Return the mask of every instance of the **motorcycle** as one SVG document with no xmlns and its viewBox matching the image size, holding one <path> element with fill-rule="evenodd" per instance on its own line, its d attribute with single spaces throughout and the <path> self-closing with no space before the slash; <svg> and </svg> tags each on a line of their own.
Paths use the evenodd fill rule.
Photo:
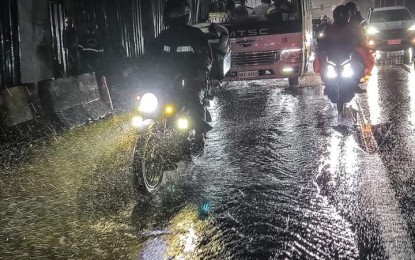
<svg viewBox="0 0 415 260">
<path fill-rule="evenodd" d="M 352 51 L 346 51 L 336 50 L 325 55 L 325 63 L 322 69 L 321 77 L 325 87 L 324 93 L 328 96 L 329 100 L 336 105 L 339 117 L 343 115 L 345 104 L 351 102 L 355 95 L 357 89 L 358 89 L 360 80 L 364 74 L 364 69 L 363 62 L 358 55 L 357 55 Z"/>
<path fill-rule="evenodd" d="M 138 97 L 138 114 L 134 116 L 132 121 L 133 125 L 139 129 L 140 133 L 133 152 L 133 169 L 138 192 L 149 194 L 154 194 L 160 189 L 166 172 L 175 170 L 178 166 L 177 164 L 184 159 L 191 160 L 191 156 L 200 153 L 204 147 L 204 139 L 196 138 L 195 124 L 205 124 L 210 127 L 206 120 L 211 117 L 206 107 L 207 100 L 204 105 L 205 115 L 205 121 L 201 122 L 196 122 L 191 110 L 183 101 L 182 90 L 186 89 L 188 82 L 179 76 L 172 80 L 167 89 L 161 90 L 154 88 L 150 91 L 143 91 L 143 94 Z"/>
</svg>

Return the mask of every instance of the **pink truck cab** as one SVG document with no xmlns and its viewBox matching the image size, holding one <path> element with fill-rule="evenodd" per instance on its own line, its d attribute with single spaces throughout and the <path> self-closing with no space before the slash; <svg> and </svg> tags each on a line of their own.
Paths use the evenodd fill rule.
<svg viewBox="0 0 415 260">
<path fill-rule="evenodd" d="M 278 11 L 275 16 L 270 15 L 270 11 L 265 15 L 251 15 L 240 17 L 233 17 L 231 21 L 225 24 L 229 32 L 232 53 L 231 62 L 231 69 L 227 75 L 227 80 L 273 79 L 278 78 L 288 78 L 290 87 L 298 84 L 298 80 L 305 70 L 308 57 L 311 53 L 312 32 L 311 15 L 310 11 L 311 5 L 309 0 L 291 0 L 291 8 L 289 12 Z"/>
</svg>

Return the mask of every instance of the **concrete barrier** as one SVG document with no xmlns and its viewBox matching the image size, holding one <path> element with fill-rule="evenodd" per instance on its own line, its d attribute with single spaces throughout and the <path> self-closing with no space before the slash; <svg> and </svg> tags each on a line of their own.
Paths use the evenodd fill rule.
<svg viewBox="0 0 415 260">
<path fill-rule="evenodd" d="M 87 111 L 89 116 L 94 120 L 98 120 L 108 115 L 111 111 L 113 109 L 111 100 L 105 80 L 105 76 L 101 76 L 101 81 L 106 84 L 102 86 L 99 86 L 94 73 L 87 73 L 79 76 L 78 77 L 80 91 L 84 94 L 85 99 L 83 101 L 84 106 Z"/>
<path fill-rule="evenodd" d="M 46 113 L 67 128 L 71 128 L 82 125 L 91 120 L 98 120 L 106 116 L 111 113 L 111 109 L 102 101 L 97 82 L 94 73 L 88 73 L 75 77 L 63 78 L 54 80 L 52 79 L 39 82 L 39 95 L 43 109 Z"/>
<path fill-rule="evenodd" d="M 44 136 L 53 135 L 58 131 L 79 126 L 91 121 L 95 121 L 105 117 L 112 111 L 103 100 L 94 73 L 63 79 L 51 79 L 42 81 L 37 84 L 26 84 L 4 89 L 0 91 L 0 142 L 14 140 L 25 140 L 36 139 Z M 105 97 L 112 105 L 108 90 Z"/>
<path fill-rule="evenodd" d="M 71 128 L 82 125 L 88 120 L 88 116 L 87 112 L 82 105 L 82 101 L 83 95 L 79 88 L 77 79 L 74 77 L 66 79 L 46 80 L 39 82 L 39 95 L 43 109 L 46 115 L 52 119 L 57 121 L 64 126 L 68 128 Z"/>
<path fill-rule="evenodd" d="M 0 143 L 5 142 L 23 142 L 40 138 L 41 137 L 54 134 L 55 132 L 61 128 L 55 122 L 50 120 L 46 117 L 39 100 L 37 88 L 37 84 L 31 83 L 10 88 L 0 91 Z"/>
<path fill-rule="evenodd" d="M 1 125 L 6 128 L 9 128 L 20 124 L 33 119 L 34 117 L 31 108 L 31 102 L 30 93 L 26 85 L 22 85 L 4 89 L 0 91 L 0 112 L 2 124 Z"/>
</svg>

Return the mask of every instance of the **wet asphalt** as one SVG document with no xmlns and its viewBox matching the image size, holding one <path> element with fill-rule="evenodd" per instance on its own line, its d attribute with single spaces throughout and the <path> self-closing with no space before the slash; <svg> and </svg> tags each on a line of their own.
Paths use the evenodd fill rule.
<svg viewBox="0 0 415 260">
<path fill-rule="evenodd" d="M 93 166 L 84 165 L 85 170 L 99 171 L 89 185 L 98 187 L 80 186 L 89 195 L 82 197 L 75 184 L 83 182 L 68 176 L 57 187 L 67 194 L 65 183 L 71 186 L 77 199 L 69 204 L 68 213 L 78 219 L 73 244 L 81 245 L 105 243 L 77 255 L 73 253 L 74 245 L 61 239 L 48 250 L 42 249 L 36 259 L 43 259 L 58 255 L 63 242 L 68 254 L 58 258 L 94 259 L 99 255 L 101 259 L 117 259 L 121 256 L 136 259 L 414 259 L 415 219 L 414 179 L 415 71 L 400 65 L 378 66 L 366 86 L 367 93 L 358 95 L 352 104 L 358 111 L 360 125 L 339 123 L 335 107 L 323 95 L 323 88 L 315 76 L 309 75 L 302 80 L 300 88 L 287 89 L 287 81 L 243 81 L 223 84 L 210 106 L 213 130 L 208 134 L 207 145 L 202 155 L 193 158 L 192 162 L 182 162 L 177 170 L 169 173 L 161 191 L 151 198 L 139 196 L 132 198 L 127 191 L 132 188 L 127 177 L 118 178 L 114 173 L 118 168 L 126 172 L 128 155 L 122 158 L 120 163 L 107 170 L 94 161 L 104 147 L 95 141 L 96 153 L 90 155 Z M 120 131 L 112 128 L 99 134 L 112 141 L 105 146 L 113 147 L 127 130 Z M 7 215 L 17 204 L 4 202 L 1 216 L 7 219 Z M 82 222 L 97 233 L 101 227 L 100 240 L 94 241 L 95 232 L 82 232 Z M 5 246 L 6 254 L 12 257 L 19 246 Z M 34 240 L 24 247 L 26 251 L 40 246 Z M 88 154 L 88 137 L 83 136 L 86 144 L 78 145 Z M 49 232 L 59 238 L 60 231 L 51 226 Z M 10 175 L 0 183 L 4 187 L 9 186 Z M 65 233 L 71 233 L 72 225 L 64 224 Z M 121 197 L 108 206 L 109 197 Z M 119 212 L 121 217 L 111 222 L 112 215 Z M 8 241 L 14 235 L 11 230 L 9 236 L 0 236 Z M 15 187 L 13 194 L 24 194 Z M 42 212 L 40 203 L 35 212 Z M 59 170 L 59 165 L 47 162 Z"/>
<path fill-rule="evenodd" d="M 155 200 L 162 203 L 164 197 L 179 209 L 185 205 L 209 205 L 209 216 L 218 235 L 208 239 L 207 245 L 194 238 L 194 250 L 179 254 L 188 258 L 239 259 L 414 259 L 413 242 L 413 205 L 413 146 L 415 106 L 414 72 L 400 65 L 379 67 L 365 87 L 369 90 L 366 94 L 359 94 L 352 104 L 359 112 L 361 121 L 359 126 L 346 126 L 339 124 L 336 110 L 322 94 L 322 88 L 315 82 L 302 82 L 303 88 L 288 90 L 284 81 L 244 82 L 225 84 L 211 106 L 214 120 L 204 155 L 182 168 L 167 181 L 166 193 Z M 169 243 L 165 243 L 165 255 L 175 258 L 178 253 L 169 253 Z M 221 244 L 220 249 L 211 253 L 211 243 Z M 147 258 L 152 253 L 149 248 L 141 258 Z M 170 239 L 175 238 L 175 234 L 169 234 Z"/>
</svg>

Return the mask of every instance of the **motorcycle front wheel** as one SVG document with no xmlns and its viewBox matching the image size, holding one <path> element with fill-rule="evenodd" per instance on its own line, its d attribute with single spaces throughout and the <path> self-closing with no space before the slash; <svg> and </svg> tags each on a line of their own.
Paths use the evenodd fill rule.
<svg viewBox="0 0 415 260">
<path fill-rule="evenodd" d="M 140 193 L 149 194 L 153 194 L 157 192 L 160 188 L 162 184 L 164 177 L 164 171 L 161 157 L 158 150 L 158 139 L 156 135 L 152 134 L 148 134 L 145 136 L 139 137 L 134 148 L 133 169 L 137 190 Z"/>
<path fill-rule="evenodd" d="M 346 104 L 342 103 L 344 102 L 338 101 L 336 105 L 337 105 L 337 109 L 339 117 L 340 116 L 342 116 L 344 111 L 344 105 Z"/>
</svg>

